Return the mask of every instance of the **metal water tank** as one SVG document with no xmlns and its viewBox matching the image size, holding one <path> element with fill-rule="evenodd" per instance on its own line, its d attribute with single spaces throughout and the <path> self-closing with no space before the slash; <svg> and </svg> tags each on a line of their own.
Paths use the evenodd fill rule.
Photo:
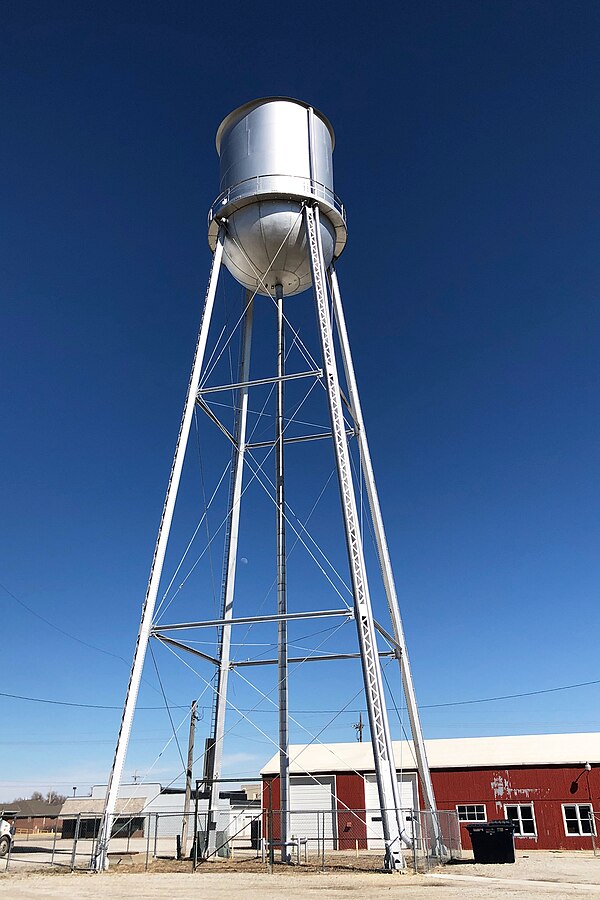
<svg viewBox="0 0 600 900">
<path fill-rule="evenodd" d="M 216 144 L 220 159 L 221 193 L 209 211 L 209 244 L 214 251 L 221 220 L 227 222 L 227 231 L 224 249 L 224 262 L 235 279 L 250 290 L 266 295 L 273 294 L 276 285 L 282 285 L 285 295 L 300 293 L 311 286 L 311 277 L 302 212 L 303 202 L 316 202 L 320 208 L 321 236 L 326 266 L 339 256 L 346 243 L 345 210 L 333 190 L 332 154 L 334 145 L 333 129 L 326 117 L 306 103 L 291 98 L 271 97 L 248 102 L 228 115 L 217 130 Z"/>
</svg>

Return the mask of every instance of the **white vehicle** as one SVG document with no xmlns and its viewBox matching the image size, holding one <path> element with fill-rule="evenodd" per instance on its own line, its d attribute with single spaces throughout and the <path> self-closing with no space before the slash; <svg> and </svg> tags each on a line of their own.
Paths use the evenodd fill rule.
<svg viewBox="0 0 600 900">
<path fill-rule="evenodd" d="M 4 819 L 0 819 L 0 858 L 5 857 L 8 853 L 11 846 L 14 840 L 14 825 L 12 826 Z"/>
</svg>

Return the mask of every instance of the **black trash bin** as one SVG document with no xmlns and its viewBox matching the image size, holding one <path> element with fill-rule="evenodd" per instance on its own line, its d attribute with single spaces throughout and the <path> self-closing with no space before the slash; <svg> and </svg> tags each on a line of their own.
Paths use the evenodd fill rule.
<svg viewBox="0 0 600 900">
<path fill-rule="evenodd" d="M 497 863 L 515 863 L 514 838 L 514 824 L 509 820 L 496 820 L 485 823 L 466 825 L 469 833 L 473 849 L 475 862 L 488 864 Z"/>
</svg>

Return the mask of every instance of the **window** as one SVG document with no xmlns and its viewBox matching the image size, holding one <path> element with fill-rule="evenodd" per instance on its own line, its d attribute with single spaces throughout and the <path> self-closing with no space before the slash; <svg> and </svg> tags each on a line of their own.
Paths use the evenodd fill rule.
<svg viewBox="0 0 600 900">
<path fill-rule="evenodd" d="M 523 836 L 525 837 L 536 836 L 536 827 L 533 809 L 533 805 L 529 804 L 521 805 L 505 805 L 505 816 L 515 825 L 515 836 Z"/>
<path fill-rule="evenodd" d="M 470 822 L 487 821 L 485 804 L 469 804 L 467 805 L 457 805 L 456 809 L 458 816 L 458 820 L 464 822 Z"/>
<path fill-rule="evenodd" d="M 563 813 L 565 825 L 565 831 L 567 835 L 595 835 L 594 818 L 591 804 L 577 804 L 569 805 L 563 804 Z"/>
</svg>

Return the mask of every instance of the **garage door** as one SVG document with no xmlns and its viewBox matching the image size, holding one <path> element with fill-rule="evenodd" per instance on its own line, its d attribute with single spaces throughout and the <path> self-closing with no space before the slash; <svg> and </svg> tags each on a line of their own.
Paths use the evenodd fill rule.
<svg viewBox="0 0 600 900">
<path fill-rule="evenodd" d="M 371 775 L 365 775 L 365 797 L 367 828 L 367 843 L 368 849 L 384 849 L 383 830 L 379 798 L 375 773 Z M 409 817 L 411 809 L 417 808 L 416 776 L 411 775 L 398 776 L 398 782 L 403 823 L 407 836 L 410 840 L 412 833 L 412 824 Z"/>
<path fill-rule="evenodd" d="M 335 794 L 335 777 L 331 776 L 313 778 L 300 776 L 290 778 L 290 834 L 297 837 L 308 838 L 311 842 L 323 837 L 323 830 L 325 836 L 326 848 L 333 849 L 335 845 L 336 833 Z"/>
</svg>

